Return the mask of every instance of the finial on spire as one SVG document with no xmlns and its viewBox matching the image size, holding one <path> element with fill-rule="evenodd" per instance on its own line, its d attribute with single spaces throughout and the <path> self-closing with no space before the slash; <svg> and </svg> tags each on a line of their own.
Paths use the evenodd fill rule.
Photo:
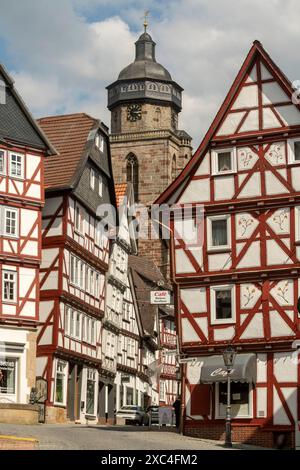
<svg viewBox="0 0 300 470">
<path fill-rule="evenodd" d="M 144 28 L 144 29 L 145 34 L 147 29 L 148 23 L 148 18 L 150 11 L 145 11 L 144 14 L 144 24 L 143 22 Z"/>
</svg>

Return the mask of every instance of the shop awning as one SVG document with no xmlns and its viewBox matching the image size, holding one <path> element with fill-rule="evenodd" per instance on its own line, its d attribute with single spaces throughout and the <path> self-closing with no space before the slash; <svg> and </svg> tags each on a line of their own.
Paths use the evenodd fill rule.
<svg viewBox="0 0 300 470">
<path fill-rule="evenodd" d="M 230 376 L 232 381 L 237 382 L 241 382 L 256 383 L 256 368 L 257 362 L 255 354 L 237 354 L 234 363 Z M 223 357 L 222 355 L 216 355 L 203 358 L 202 361 L 203 361 L 201 369 L 200 382 L 202 383 L 206 383 L 227 382 L 227 370 L 224 364 Z"/>
</svg>

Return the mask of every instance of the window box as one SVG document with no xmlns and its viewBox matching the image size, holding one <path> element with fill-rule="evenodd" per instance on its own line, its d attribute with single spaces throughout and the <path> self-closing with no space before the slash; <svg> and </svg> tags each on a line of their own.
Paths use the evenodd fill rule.
<svg viewBox="0 0 300 470">
<path fill-rule="evenodd" d="M 227 251 L 231 249 L 231 220 L 230 215 L 219 215 L 217 216 L 213 216 L 207 217 L 207 249 L 213 251 Z"/>
<path fill-rule="evenodd" d="M 218 285 L 210 287 L 211 301 L 211 324 L 222 324 L 235 323 L 236 319 L 235 296 L 235 285 Z"/>
<path fill-rule="evenodd" d="M 226 148 L 224 149 L 212 150 L 212 175 L 224 175 L 231 174 L 236 172 L 236 152 L 235 148 Z"/>
</svg>

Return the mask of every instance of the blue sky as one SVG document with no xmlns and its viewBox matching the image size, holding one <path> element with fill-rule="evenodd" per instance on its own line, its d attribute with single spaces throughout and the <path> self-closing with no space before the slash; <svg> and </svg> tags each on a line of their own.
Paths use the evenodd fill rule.
<svg viewBox="0 0 300 470">
<path fill-rule="evenodd" d="M 85 111 L 102 120 L 109 125 L 110 117 L 106 107 L 106 86 L 117 78 L 119 71 L 134 59 L 134 43 L 142 30 L 142 18 L 144 10 L 150 10 L 149 29 L 157 45 L 156 58 L 171 72 L 173 79 L 184 87 L 183 104 L 179 125 L 193 136 L 195 148 L 210 124 L 253 41 L 259 39 L 273 58 L 292 81 L 300 78 L 299 54 L 300 34 L 300 1 L 293 0 L 114 0 L 0 0 L 0 60 L 7 68 L 15 80 L 17 88 L 36 117 L 53 114 Z"/>
</svg>

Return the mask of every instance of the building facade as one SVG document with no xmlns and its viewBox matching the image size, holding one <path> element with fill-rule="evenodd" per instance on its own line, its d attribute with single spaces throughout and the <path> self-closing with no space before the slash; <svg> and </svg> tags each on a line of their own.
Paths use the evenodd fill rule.
<svg viewBox="0 0 300 470">
<path fill-rule="evenodd" d="M 134 212 L 133 190 L 132 186 L 126 183 L 115 186 L 118 215 L 118 226 L 115 238 L 112 242 L 107 279 L 105 314 L 103 319 L 102 342 L 103 346 L 102 353 L 102 367 L 103 373 L 101 378 L 103 385 L 101 390 L 102 398 L 101 402 L 102 410 L 100 421 L 104 423 L 113 424 L 115 420 L 115 412 L 119 410 L 120 404 L 132 400 L 126 400 L 126 389 L 122 396 L 122 401 L 120 398 L 121 370 L 128 367 L 135 373 L 137 368 L 138 344 L 135 339 L 139 337 L 137 325 L 130 306 L 130 291 L 128 283 L 128 255 L 136 253 L 135 235 L 130 232 L 131 223 L 130 206 Z"/>
<path fill-rule="evenodd" d="M 72 421 L 97 423 L 102 415 L 102 396 L 103 382 L 101 378 L 106 372 L 105 361 L 102 354 L 102 343 L 103 339 L 102 322 L 105 310 L 106 282 L 110 249 L 110 242 L 104 230 L 104 223 L 99 214 L 98 208 L 103 204 L 110 204 L 115 208 L 115 201 L 107 129 L 100 121 L 82 113 L 78 114 L 43 118 L 39 122 L 45 132 L 58 148 L 59 155 L 52 160 L 45 168 L 46 202 L 43 212 L 42 261 L 40 272 L 40 324 L 38 332 L 37 367 L 37 376 L 47 380 L 48 388 L 48 398 L 46 404 L 46 423 Z"/>
<path fill-rule="evenodd" d="M 0 275 L 1 279 L 0 316 L 0 421 L 37 422 L 37 414 L 28 406 L 31 390 L 35 385 L 35 371 L 37 326 L 39 322 L 39 268 L 41 260 L 41 215 L 44 202 L 44 160 L 56 152 L 26 107 L 16 90 L 13 81 L 0 64 L 0 213 Z"/>
<path fill-rule="evenodd" d="M 300 106 L 294 98 L 292 86 L 258 41 L 255 41 L 226 98 L 203 141 L 185 170 L 157 201 L 178 204 L 171 224 L 174 234 L 174 259 L 176 310 L 184 375 L 182 380 L 184 432 L 191 435 L 220 439 L 224 439 L 227 392 L 222 352 L 229 343 L 237 352 L 231 393 L 233 440 L 273 447 L 280 443 L 292 448 L 299 439 L 299 388 L 300 374 L 298 353 L 300 316 L 298 312 L 300 255 L 299 249 L 300 159 Z M 189 219 L 180 220 L 180 205 L 193 204 L 194 210 Z M 196 219 L 196 206 L 201 205 L 202 218 Z"/>
<path fill-rule="evenodd" d="M 181 110 L 181 95 L 183 90 L 172 78 L 169 72 L 160 64 L 155 61 L 155 44 L 150 35 L 145 31 L 136 42 L 136 54 L 134 62 L 121 71 L 116 81 L 107 87 L 108 91 L 108 107 L 111 112 L 111 133 L 110 138 L 114 177 L 116 183 L 122 183 L 129 182 L 133 184 L 135 202 L 148 207 L 167 187 L 184 167 L 191 157 L 191 137 L 184 131 L 178 129 L 178 115 Z M 166 245 L 159 240 L 140 240 L 138 247 L 139 254 L 152 260 L 166 272 L 168 262 Z"/>
<path fill-rule="evenodd" d="M 159 313 L 159 334 L 160 348 L 159 355 L 161 367 L 159 381 L 159 401 L 160 405 L 167 405 L 169 406 L 173 404 L 180 393 L 180 369 L 177 360 L 177 352 L 178 348 L 176 330 L 174 314 L 174 310 L 169 307 L 165 307 L 164 310 L 161 306 Z"/>
</svg>

